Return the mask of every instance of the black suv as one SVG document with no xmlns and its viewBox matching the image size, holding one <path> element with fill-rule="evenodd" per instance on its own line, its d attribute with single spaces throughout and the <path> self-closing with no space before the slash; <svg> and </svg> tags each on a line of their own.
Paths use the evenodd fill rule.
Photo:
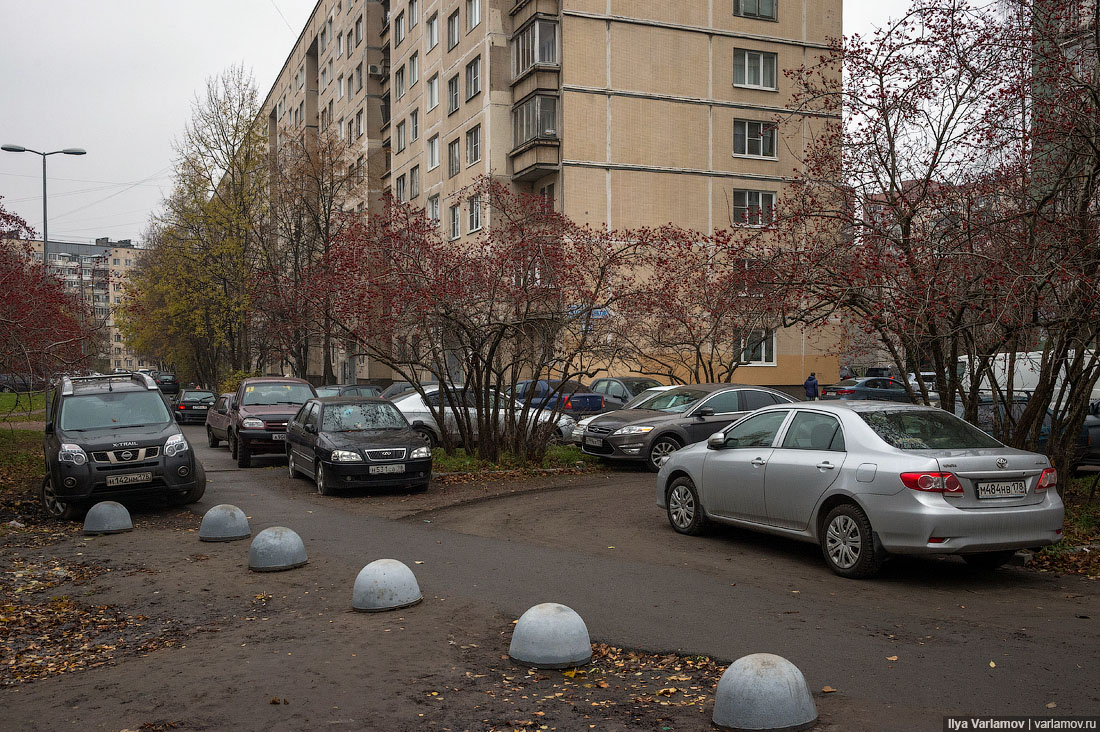
<svg viewBox="0 0 1100 732">
<path fill-rule="evenodd" d="M 205 491 L 206 477 L 203 468 L 177 424 L 152 378 L 140 373 L 63 378 L 51 402 L 45 428 L 44 449 L 47 473 L 40 491 L 41 504 L 51 516 L 68 519 L 79 517 L 93 503 L 100 500 L 153 495 L 165 496 L 175 506 L 199 501 Z"/>
</svg>

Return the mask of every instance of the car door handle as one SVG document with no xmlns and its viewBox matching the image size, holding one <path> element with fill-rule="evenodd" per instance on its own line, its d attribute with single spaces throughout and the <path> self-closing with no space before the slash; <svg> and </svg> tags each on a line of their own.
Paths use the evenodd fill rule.
<svg viewBox="0 0 1100 732">
<path fill-rule="evenodd" d="M 828 462 L 822 462 L 815 465 L 819 469 L 834 469 L 835 467 L 834 465 Z"/>
<path fill-rule="evenodd" d="M 751 465 L 758 466 L 762 466 L 766 464 L 765 460 L 761 458 L 756 458 L 751 461 Z"/>
</svg>

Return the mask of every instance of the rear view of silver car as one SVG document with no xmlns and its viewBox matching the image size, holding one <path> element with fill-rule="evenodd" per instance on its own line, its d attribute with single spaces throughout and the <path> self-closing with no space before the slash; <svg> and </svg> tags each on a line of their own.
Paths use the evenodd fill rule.
<svg viewBox="0 0 1100 732">
<path fill-rule="evenodd" d="M 1064 508 L 1056 489 L 1058 475 L 1044 455 L 1009 448 L 950 413 L 927 407 L 867 402 L 829 403 L 816 402 L 770 407 L 753 413 L 702 443 L 675 452 L 658 473 L 657 500 L 676 532 L 698 535 L 713 521 L 818 543 L 829 566 L 839 575 L 856 578 L 874 575 L 890 554 L 957 554 L 976 567 L 1000 567 L 1017 549 L 1055 544 L 1061 537 Z"/>
</svg>

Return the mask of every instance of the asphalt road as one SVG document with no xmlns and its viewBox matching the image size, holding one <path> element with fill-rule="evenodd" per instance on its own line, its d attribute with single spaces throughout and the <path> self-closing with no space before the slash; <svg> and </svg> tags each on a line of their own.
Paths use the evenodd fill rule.
<svg viewBox="0 0 1100 732">
<path fill-rule="evenodd" d="M 302 536 L 311 555 L 348 564 L 349 577 L 370 558 L 397 558 L 412 567 L 426 596 L 485 602 L 515 617 L 537 602 L 556 601 L 570 606 L 584 618 L 593 640 L 629 648 L 707 655 L 728 661 L 753 652 L 778 653 L 799 666 L 815 693 L 827 685 L 843 693 L 855 729 L 941 729 L 943 714 L 1087 715 L 1100 713 L 1100 607 L 1096 582 L 1013 567 L 982 574 L 955 559 L 893 561 L 876 580 L 855 581 L 839 578 L 826 569 L 817 547 L 731 529 L 718 529 L 702 539 L 675 534 L 654 502 L 652 475 L 628 470 L 542 484 L 545 489 L 392 518 L 395 496 L 318 497 L 311 481 L 289 479 L 283 459 L 259 458 L 254 469 L 237 470 L 226 449 L 207 449 L 199 427 L 185 428 L 207 469 L 210 485 L 199 512 L 217 503 L 232 502 L 250 513 L 254 532 L 275 524 L 291 527 Z"/>
</svg>

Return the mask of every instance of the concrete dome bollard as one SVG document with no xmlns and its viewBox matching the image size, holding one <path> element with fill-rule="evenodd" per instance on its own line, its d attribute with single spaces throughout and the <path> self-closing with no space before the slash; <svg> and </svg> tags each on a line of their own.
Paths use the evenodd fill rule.
<svg viewBox="0 0 1100 732">
<path fill-rule="evenodd" d="M 362 612 L 377 612 L 405 608 L 418 603 L 424 598 L 413 573 L 403 562 L 391 559 L 379 559 L 368 564 L 360 572 L 355 581 L 353 591 L 353 609 Z"/>
<path fill-rule="evenodd" d="M 112 501 L 104 501 L 95 504 L 86 514 L 83 530 L 83 534 L 87 535 L 121 533 L 133 530 L 132 520 L 128 511 L 122 504 Z"/>
<path fill-rule="evenodd" d="M 199 532 L 199 541 L 214 542 L 224 542 L 245 539 L 252 535 L 246 514 L 238 507 L 228 504 L 221 504 L 213 507 L 206 512 L 202 519 Z"/>
<path fill-rule="evenodd" d="M 713 721 L 715 725 L 732 730 L 778 730 L 791 731 L 808 729 L 816 723 L 818 716 L 815 704 L 803 675 L 795 665 L 776 654 L 757 653 L 740 658 L 728 667 L 721 677 L 716 691 Z"/>
<path fill-rule="evenodd" d="M 279 571 L 292 569 L 305 565 L 308 561 L 304 544 L 296 532 L 286 527 L 270 527 L 260 532 L 252 541 L 249 552 L 249 569 L 258 572 Z"/>
<path fill-rule="evenodd" d="M 509 651 L 510 659 L 522 665 L 548 669 L 573 667 L 586 664 L 591 660 L 592 654 L 590 638 L 586 625 L 578 614 L 569 607 L 556 603 L 542 603 L 529 609 L 520 617 L 514 629 Z"/>
</svg>

